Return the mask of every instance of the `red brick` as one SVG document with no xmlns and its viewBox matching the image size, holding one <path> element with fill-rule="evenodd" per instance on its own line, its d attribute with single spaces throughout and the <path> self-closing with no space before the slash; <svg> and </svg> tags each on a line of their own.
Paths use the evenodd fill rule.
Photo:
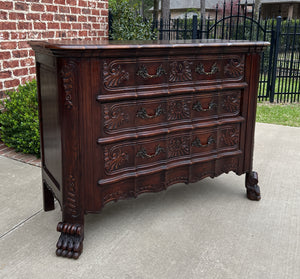
<svg viewBox="0 0 300 279">
<path fill-rule="evenodd" d="M 31 6 L 31 10 L 34 11 L 40 11 L 41 12 L 45 10 L 45 6 L 41 4 L 32 4 Z"/>
<path fill-rule="evenodd" d="M 35 54 L 34 50 L 30 49 L 29 52 L 29 56 L 34 56 Z M 40 32 L 40 34 L 41 34 L 41 33 Z"/>
<path fill-rule="evenodd" d="M 87 31 L 86 30 L 83 30 L 79 31 L 79 36 L 82 37 L 86 37 L 87 35 Z"/>
<path fill-rule="evenodd" d="M 54 38 L 55 34 L 55 32 L 53 31 L 47 31 L 49 32 L 44 32 L 42 33 L 42 37 L 45 39 Z"/>
<path fill-rule="evenodd" d="M 27 41 L 19 41 L 18 43 L 18 47 L 19 49 L 30 48 L 29 43 L 28 45 Z"/>
<path fill-rule="evenodd" d="M 20 83 L 21 82 L 17 79 L 13 79 L 15 80 L 9 80 L 4 82 L 4 86 L 7 88 L 10 88 L 18 86 Z"/>
<path fill-rule="evenodd" d="M 87 7 L 88 6 L 86 1 L 79 0 L 78 5 L 79 6 L 83 7 Z"/>
<path fill-rule="evenodd" d="M 100 29 L 100 24 L 92 24 L 93 29 Z"/>
<path fill-rule="evenodd" d="M 77 21 L 77 19 L 76 15 L 67 15 L 67 21 Z"/>
<path fill-rule="evenodd" d="M 71 24 L 69 23 L 61 23 L 61 29 L 71 29 Z"/>
<path fill-rule="evenodd" d="M 92 15 L 96 15 L 99 16 L 100 14 L 100 9 L 93 9 L 92 11 Z"/>
<path fill-rule="evenodd" d="M 8 13 L 4 11 L 0 11 L 0 20 L 7 20 L 8 18 Z"/>
<path fill-rule="evenodd" d="M 19 67 L 19 60 L 10 60 L 8 61 L 4 61 L 3 64 L 3 68 L 14 68 Z"/>
<path fill-rule="evenodd" d="M 65 5 L 65 3 L 66 5 L 65 0 L 54 0 L 55 5 L 56 4 Z"/>
<path fill-rule="evenodd" d="M 58 38 L 65 38 L 66 36 L 66 32 L 62 31 L 57 31 L 55 37 Z"/>
<path fill-rule="evenodd" d="M 0 50 L 0 60 L 10 59 L 11 57 L 11 53 L 8 51 L 1 52 Z"/>
<path fill-rule="evenodd" d="M 68 31 L 67 34 L 68 37 L 71 38 L 77 38 L 78 36 L 78 32 L 76 31 Z"/>
<path fill-rule="evenodd" d="M 57 6 L 47 5 L 46 7 L 46 11 L 51 12 L 57 12 L 58 11 L 58 7 Z"/>
<path fill-rule="evenodd" d="M 19 22 L 18 25 L 18 29 L 21 30 L 31 30 L 32 28 L 32 23 L 30 22 Z"/>
<path fill-rule="evenodd" d="M 82 28 L 81 23 L 72 23 L 72 29 L 73 29 L 77 30 L 75 29 L 81 30 L 81 26 Z"/>
<path fill-rule="evenodd" d="M 26 67 L 35 65 L 34 64 L 34 59 L 32 58 L 26 58 L 28 59 L 24 59 L 20 60 L 20 63 L 21 67 Z"/>
<path fill-rule="evenodd" d="M 101 10 L 101 15 L 104 16 L 108 16 L 108 10 L 104 9 Z"/>
<path fill-rule="evenodd" d="M 0 22 L 0 30 L 15 30 L 16 28 L 16 23 L 14 22 Z"/>
<path fill-rule="evenodd" d="M 41 3 L 44 3 L 53 4 L 53 0 L 41 0 Z"/>
<path fill-rule="evenodd" d="M 82 10 L 82 14 L 90 14 L 91 13 L 90 9 L 86 8 L 85 8 L 83 9 Z"/>
<path fill-rule="evenodd" d="M 91 24 L 85 23 L 83 23 L 83 29 L 91 29 Z"/>
<path fill-rule="evenodd" d="M 49 22 L 47 24 L 48 29 L 59 29 L 59 23 Z"/>
<path fill-rule="evenodd" d="M 0 41 L 3 40 L 8 40 L 9 38 L 9 34 L 11 33 L 7 32 L 0 32 Z"/>
<path fill-rule="evenodd" d="M 40 22 L 34 22 L 34 29 L 42 30 L 46 30 L 46 23 Z"/>
<path fill-rule="evenodd" d="M 0 82 L 0 90 L 4 89 L 3 88 L 3 82 Z"/>
<path fill-rule="evenodd" d="M 12 12 L 10 13 L 9 14 L 9 19 L 12 20 L 24 20 L 25 18 L 25 17 L 24 13 L 18 13 Z"/>
<path fill-rule="evenodd" d="M 11 76 L 11 71 L 1 71 L 0 74 L 0 79 L 10 78 Z"/>
<path fill-rule="evenodd" d="M 85 16 L 79 16 L 78 18 L 78 22 L 86 22 L 87 21 L 87 17 Z"/>
<path fill-rule="evenodd" d="M 8 10 L 12 10 L 13 8 L 13 2 L 5 1 L 0 1 L 0 9 Z"/>
<path fill-rule="evenodd" d="M 33 67 L 29 68 L 30 75 L 31 74 L 35 74 L 36 72 L 36 68 L 34 67 Z"/>
<path fill-rule="evenodd" d="M 24 32 L 20 31 L 22 32 L 12 32 L 10 33 L 11 37 L 11 39 L 25 39 L 27 38 L 26 34 L 28 33 Z"/>
<path fill-rule="evenodd" d="M 26 19 L 29 20 L 40 20 L 40 14 L 38 13 L 29 13 L 27 14 L 26 15 Z"/>
<path fill-rule="evenodd" d="M 24 57 L 28 57 L 28 51 L 26 50 L 15 50 L 17 51 L 12 51 L 12 53 L 13 57 L 18 58 Z"/>
<path fill-rule="evenodd" d="M 1 47 L 1 49 L 16 49 L 17 45 L 17 44 L 16 42 L 12 42 L 8 41 L 9 42 L 2 42 L 0 43 Z"/>
<path fill-rule="evenodd" d="M 101 2 L 98 2 L 97 4 L 97 8 L 100 9 L 104 9 L 105 7 L 105 3 Z"/>
<path fill-rule="evenodd" d="M 96 22 L 97 21 L 97 17 L 93 16 L 89 16 L 88 18 L 88 22 Z"/>
<path fill-rule="evenodd" d="M 74 14 L 78 15 L 79 14 L 81 13 L 81 9 L 76 7 L 71 7 L 70 10 L 71 8 L 71 13 Z"/>
<path fill-rule="evenodd" d="M 53 14 L 45 13 L 41 15 L 41 20 L 46 21 L 53 21 Z"/>
<path fill-rule="evenodd" d="M 70 8 L 66 6 L 60 6 L 59 8 L 59 12 L 62 13 L 70 13 Z"/>
<path fill-rule="evenodd" d="M 27 3 L 17 2 L 15 4 L 15 10 L 20 10 L 27 11 L 29 7 L 29 5 Z"/>
<path fill-rule="evenodd" d="M 33 2 L 37 3 L 41 1 L 39 0 L 25 0 L 28 2 Z"/>
<path fill-rule="evenodd" d="M 77 5 L 77 1 L 75 0 L 66 0 L 66 4 L 68 5 L 75 6 Z"/>
<path fill-rule="evenodd" d="M 65 15 L 57 14 L 56 13 L 54 19 L 58 21 L 65 21 Z"/>
<path fill-rule="evenodd" d="M 40 32 L 32 31 L 30 32 L 28 32 L 28 39 L 32 39 L 34 40 L 41 39 L 41 32 L 39 31 Z"/>
<path fill-rule="evenodd" d="M 14 70 L 13 73 L 15 76 L 23 76 L 28 74 L 28 68 L 22 68 L 20 69 Z"/>
</svg>

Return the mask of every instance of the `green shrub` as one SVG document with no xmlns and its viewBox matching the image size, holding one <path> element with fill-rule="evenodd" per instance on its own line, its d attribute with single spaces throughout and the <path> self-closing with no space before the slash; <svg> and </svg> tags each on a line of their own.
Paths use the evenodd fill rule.
<svg viewBox="0 0 300 279">
<path fill-rule="evenodd" d="M 0 139 L 8 146 L 14 148 L 18 151 L 35 155 L 39 158 L 40 152 L 39 121 L 38 116 L 37 86 L 36 81 L 27 82 L 25 85 L 20 85 L 16 91 L 6 92 L 6 94 L 9 98 L 4 102 L 1 102 L 5 109 L 0 115 Z"/>
<path fill-rule="evenodd" d="M 112 31 L 110 34 L 113 40 L 151 40 L 155 38 L 155 34 L 152 30 L 152 22 L 144 20 L 142 16 L 136 13 L 135 8 L 130 6 L 129 0 L 109 0 L 109 6 L 113 21 L 112 22 Z"/>
</svg>

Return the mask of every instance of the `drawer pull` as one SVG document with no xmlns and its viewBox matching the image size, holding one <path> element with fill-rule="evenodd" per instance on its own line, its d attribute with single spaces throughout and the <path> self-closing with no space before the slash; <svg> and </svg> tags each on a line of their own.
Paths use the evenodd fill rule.
<svg viewBox="0 0 300 279">
<path fill-rule="evenodd" d="M 207 144 L 203 145 L 202 145 L 200 140 L 197 136 L 196 139 L 192 142 L 192 146 L 201 148 L 202 147 L 206 147 L 216 142 L 215 141 L 215 140 L 211 135 L 208 139 Z"/>
<path fill-rule="evenodd" d="M 204 112 L 212 110 L 213 108 L 217 106 L 217 104 L 212 101 L 209 103 L 208 108 L 203 108 L 201 103 L 198 100 L 193 106 L 193 110 L 198 111 L 196 112 L 204 111 Z"/>
<path fill-rule="evenodd" d="M 210 72 L 205 72 L 204 66 L 201 62 L 199 65 L 198 64 L 195 70 L 196 72 L 197 73 L 201 75 L 201 74 L 208 75 L 212 75 L 218 72 L 219 70 L 219 69 L 216 62 L 212 65 Z"/>
<path fill-rule="evenodd" d="M 147 159 L 153 158 L 159 155 L 160 153 L 165 152 L 165 149 L 161 147 L 159 146 L 161 145 L 157 145 L 156 149 L 154 154 L 149 155 L 148 153 L 147 155 L 147 152 L 144 147 L 140 147 L 142 148 L 137 152 L 136 157 L 139 157 L 144 159 L 145 158 L 149 158 Z"/>
<path fill-rule="evenodd" d="M 147 69 L 145 65 L 141 65 L 138 71 L 137 70 L 137 75 L 142 77 L 144 79 L 158 78 L 159 77 L 167 73 L 166 72 L 165 70 L 164 70 L 162 65 L 160 65 L 157 69 L 156 74 L 154 75 L 149 74 Z"/>
<path fill-rule="evenodd" d="M 141 107 L 143 108 L 139 109 L 137 113 L 136 112 L 136 117 L 138 117 L 142 119 L 153 119 L 160 116 L 160 115 L 164 113 L 164 111 L 161 106 L 160 104 L 156 109 L 155 112 L 155 114 L 151 115 L 148 114 L 145 108 Z"/>
</svg>

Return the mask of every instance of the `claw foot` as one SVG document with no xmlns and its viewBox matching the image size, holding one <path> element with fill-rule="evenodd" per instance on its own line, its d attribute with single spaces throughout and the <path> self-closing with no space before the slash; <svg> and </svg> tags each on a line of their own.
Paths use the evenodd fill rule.
<svg viewBox="0 0 300 279">
<path fill-rule="evenodd" d="M 61 222 L 59 222 L 57 227 L 57 231 L 62 233 L 61 234 L 58 241 L 56 247 L 57 245 L 56 255 L 71 258 L 78 259 L 82 251 L 83 247 L 83 238 L 84 240 L 83 231 L 83 226 L 78 224 L 73 224 Z"/>
<path fill-rule="evenodd" d="M 247 197 L 248 199 L 258 201 L 261 199 L 260 191 L 260 187 L 258 185 L 258 176 L 256 172 L 246 173 L 246 181 Z"/>
</svg>

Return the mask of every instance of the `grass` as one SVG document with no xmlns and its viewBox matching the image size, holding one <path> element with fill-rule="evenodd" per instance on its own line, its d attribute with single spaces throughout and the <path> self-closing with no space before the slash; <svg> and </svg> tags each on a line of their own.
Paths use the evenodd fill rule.
<svg viewBox="0 0 300 279">
<path fill-rule="evenodd" d="M 283 125 L 287 126 L 300 127 L 300 105 L 299 103 L 287 104 L 282 104 L 274 103 L 274 104 L 263 102 L 265 103 L 258 103 L 257 106 L 257 112 L 256 121 L 258 122 L 274 124 Z"/>
</svg>

